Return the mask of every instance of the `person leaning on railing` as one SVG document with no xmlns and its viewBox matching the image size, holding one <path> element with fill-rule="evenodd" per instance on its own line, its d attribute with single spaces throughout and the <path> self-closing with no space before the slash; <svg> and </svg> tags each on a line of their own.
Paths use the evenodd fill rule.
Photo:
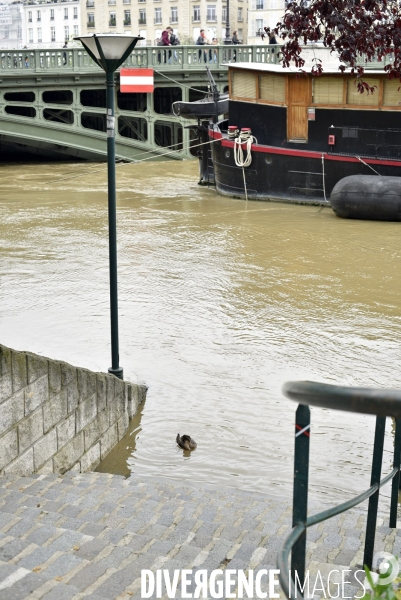
<svg viewBox="0 0 401 600">
<path fill-rule="evenodd" d="M 275 35 L 273 31 L 272 30 L 269 34 L 269 45 L 276 45 L 277 43 L 277 41 Z M 274 48 L 272 48 L 271 51 L 272 54 L 274 54 Z"/>
<path fill-rule="evenodd" d="M 237 45 L 240 44 L 240 41 L 238 37 L 237 31 L 234 31 L 233 34 L 232 39 L 232 43 L 233 45 Z M 235 49 L 233 52 L 233 58 L 234 62 L 236 62 L 237 54 Z"/>
<path fill-rule="evenodd" d="M 201 29 L 200 32 L 198 39 L 197 37 L 196 45 L 208 45 L 209 43 L 206 37 L 206 35 L 204 29 Z M 206 64 L 207 60 L 207 51 L 205 50 L 203 54 L 204 54 L 204 61 Z M 199 51 L 199 62 L 201 62 L 202 55 L 202 51 L 200 49 Z"/>
<path fill-rule="evenodd" d="M 209 56 L 210 62 L 218 63 L 217 62 L 217 56 L 218 54 L 217 49 L 212 50 L 209 51 Z M 219 44 L 218 40 L 217 38 L 213 38 L 211 44 L 215 46 Z"/>
</svg>

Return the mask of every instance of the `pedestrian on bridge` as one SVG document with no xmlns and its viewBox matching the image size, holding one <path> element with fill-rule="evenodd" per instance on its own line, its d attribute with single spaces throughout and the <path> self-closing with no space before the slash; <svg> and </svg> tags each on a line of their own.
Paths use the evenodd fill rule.
<svg viewBox="0 0 401 600">
<path fill-rule="evenodd" d="M 63 65 L 66 65 L 67 63 L 67 53 L 65 52 L 63 52 Z M 65 43 L 63 47 L 64 49 L 67 48 L 68 48 L 68 41 L 65 41 Z"/>
<path fill-rule="evenodd" d="M 200 32 L 199 36 L 196 42 L 196 45 L 207 45 L 211 43 L 207 40 L 206 35 L 204 29 L 201 29 Z M 203 52 L 204 56 L 204 61 L 206 64 L 207 60 L 207 52 L 206 50 Z M 200 49 L 199 51 L 199 62 L 201 62 L 202 55 L 202 51 Z"/>
<path fill-rule="evenodd" d="M 172 44 L 170 40 L 171 36 L 173 33 L 172 27 L 168 26 L 162 33 L 162 35 L 160 43 L 161 46 L 171 46 Z M 168 61 L 170 64 L 171 60 L 171 58 L 172 54 L 170 49 L 168 52 Z M 162 55 L 163 53 L 163 62 L 166 63 L 166 56 L 167 52 L 163 50 Z M 159 63 L 161 62 L 161 58 L 159 53 Z"/>
</svg>

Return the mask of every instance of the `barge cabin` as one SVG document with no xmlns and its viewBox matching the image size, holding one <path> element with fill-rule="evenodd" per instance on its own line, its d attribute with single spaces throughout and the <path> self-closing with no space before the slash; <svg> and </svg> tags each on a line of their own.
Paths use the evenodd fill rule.
<svg viewBox="0 0 401 600">
<path fill-rule="evenodd" d="M 325 71 L 318 77 L 273 64 L 229 64 L 229 119 L 209 126 L 209 135 L 214 141 L 211 145 L 216 188 L 220 193 L 236 197 L 319 205 L 329 204 L 330 194 L 336 183 L 344 177 L 352 175 L 372 175 L 401 176 L 401 84 L 399 80 L 390 80 L 382 70 L 368 70 L 363 79 L 374 89 L 374 93 L 358 92 L 355 77 L 348 72 L 340 73 L 337 68 Z M 251 148 L 252 164 L 243 167 L 234 152 L 235 144 L 232 131 L 250 128 L 254 137 Z M 243 142 L 242 147 L 245 157 L 248 150 Z"/>
</svg>

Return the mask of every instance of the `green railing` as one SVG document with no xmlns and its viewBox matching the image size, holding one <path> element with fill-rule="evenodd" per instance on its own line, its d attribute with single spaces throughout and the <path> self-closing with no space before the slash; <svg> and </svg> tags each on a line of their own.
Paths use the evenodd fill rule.
<svg viewBox="0 0 401 600">
<path fill-rule="evenodd" d="M 187 46 L 161 47 L 137 47 L 124 63 L 123 67 L 149 67 L 164 71 L 171 71 L 193 69 L 204 69 L 206 64 L 213 70 L 221 68 L 230 62 L 236 62 L 247 63 L 251 62 L 262 63 L 278 63 L 278 47 L 266 45 L 260 46 L 236 45 L 234 46 Z M 0 72 L 3 74 L 7 72 L 11 74 L 17 72 L 29 74 L 30 72 L 41 73 L 48 71 L 69 71 L 96 70 L 100 69 L 81 47 L 65 49 L 52 49 L 0 50 Z"/>
<path fill-rule="evenodd" d="M 398 495 L 400 478 L 401 428 L 401 391 L 360 388 L 350 388 L 311 382 L 288 382 L 283 387 L 283 394 L 299 403 L 296 413 L 295 436 L 293 510 L 292 531 L 284 541 L 278 553 L 277 561 L 280 583 L 287 598 L 304 598 L 297 582 L 303 587 L 305 578 L 306 529 L 341 513 L 369 499 L 363 564 L 372 568 L 378 505 L 380 488 L 392 479 L 392 485 L 389 528 L 396 528 Z M 310 412 L 309 405 L 344 411 L 376 415 L 376 424 L 371 475 L 371 487 L 356 497 L 335 507 L 309 517 L 307 515 L 310 429 Z M 384 479 L 380 480 L 381 474 L 386 416 L 395 417 L 395 429 L 393 469 Z M 288 564 L 291 553 L 291 566 L 289 570 Z"/>
</svg>

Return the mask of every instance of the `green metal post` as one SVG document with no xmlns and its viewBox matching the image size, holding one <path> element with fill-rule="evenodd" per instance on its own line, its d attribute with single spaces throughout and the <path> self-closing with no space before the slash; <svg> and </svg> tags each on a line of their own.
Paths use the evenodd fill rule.
<svg viewBox="0 0 401 600">
<path fill-rule="evenodd" d="M 394 453 L 393 464 L 393 468 L 398 468 L 398 473 L 394 477 L 392 481 L 391 501 L 390 516 L 389 527 L 394 528 L 397 526 L 397 515 L 398 497 L 400 481 L 400 470 L 401 447 L 401 419 L 395 419 Z"/>
<path fill-rule="evenodd" d="M 365 544 L 363 564 L 372 570 L 376 526 L 378 505 L 380 488 L 378 488 L 376 492 L 369 498 L 368 513 L 366 529 Z M 380 483 L 382 463 L 385 428 L 386 417 L 376 417 L 376 424 L 374 446 L 372 463 L 371 478 L 371 486 Z"/>
<path fill-rule="evenodd" d="M 114 77 L 114 71 L 106 71 L 106 78 L 107 90 L 106 94 L 107 144 L 108 172 L 108 209 L 109 231 L 109 264 L 110 286 L 110 307 L 111 329 L 111 348 L 112 366 L 107 371 L 122 379 L 123 377 L 123 370 L 119 365 L 119 344 L 118 321 L 118 297 L 117 264 L 117 238 L 116 215 L 116 181 L 115 158 L 115 132 L 114 99 L 115 88 Z"/>
<path fill-rule="evenodd" d="M 308 499 L 309 446 L 310 438 L 310 410 L 308 406 L 299 404 L 296 412 L 295 435 L 294 471 L 293 506 L 293 518 L 292 527 L 302 524 L 305 526 L 305 530 L 294 545 L 292 550 L 291 563 L 291 576 L 295 582 L 296 573 L 302 586 L 304 584 L 305 574 L 306 538 L 307 507 Z"/>
</svg>

